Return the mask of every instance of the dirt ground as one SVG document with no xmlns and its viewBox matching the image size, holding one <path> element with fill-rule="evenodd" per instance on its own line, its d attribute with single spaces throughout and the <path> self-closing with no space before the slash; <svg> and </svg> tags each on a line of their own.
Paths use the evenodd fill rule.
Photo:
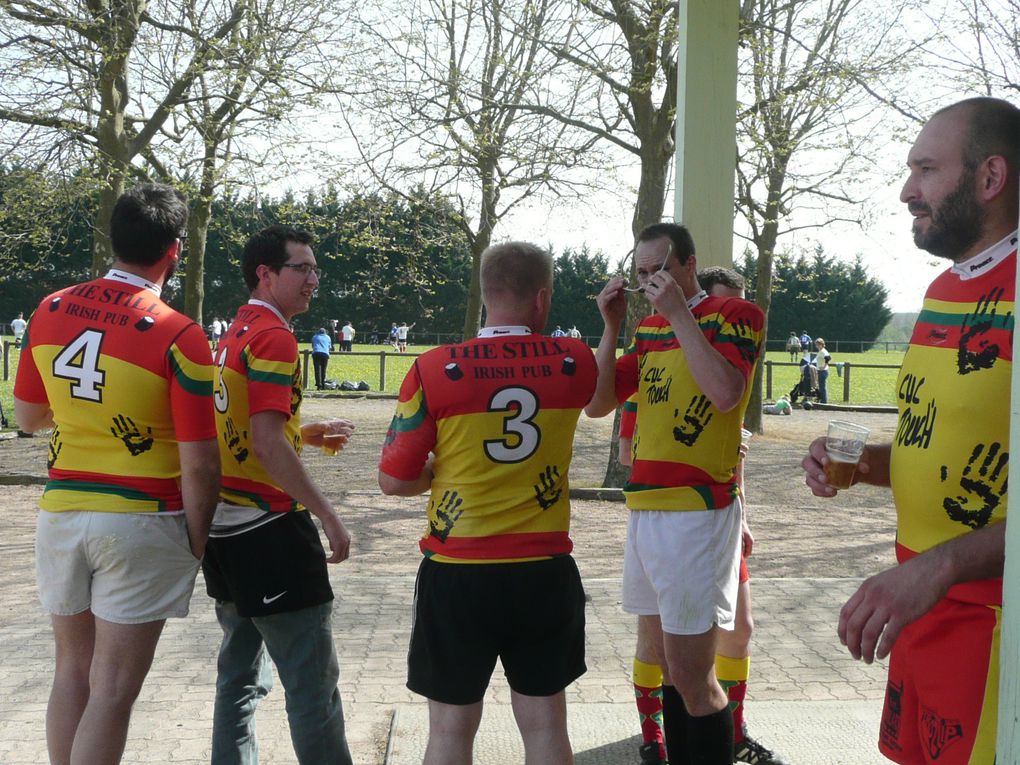
<svg viewBox="0 0 1020 765">
<path fill-rule="evenodd" d="M 750 523 L 756 542 L 750 565 L 755 577 L 864 577 L 893 564 L 895 517 L 888 491 L 859 485 L 831 500 L 816 498 L 806 488 L 799 464 L 810 440 L 824 433 L 828 419 L 849 419 L 872 429 L 872 442 L 889 441 L 896 427 L 895 414 L 841 413 L 796 410 L 791 417 L 765 417 L 766 433 L 753 438 L 746 468 Z M 346 450 L 336 457 L 327 457 L 314 450 L 306 450 L 305 459 L 310 469 L 336 503 L 355 540 L 353 563 L 368 570 L 393 568 L 394 541 L 400 539 L 411 571 L 417 563 L 416 541 L 423 527 L 422 503 L 397 503 L 377 497 L 376 466 L 381 444 L 396 402 L 390 399 L 325 397 L 310 393 L 305 400 L 302 416 L 306 422 L 340 415 L 356 422 L 358 431 Z M 625 533 L 626 510 L 621 503 L 582 500 L 574 503 L 573 535 L 576 556 L 585 576 L 619 576 L 619 553 Z M 582 416 L 575 440 L 575 456 L 570 475 L 572 486 L 600 486 L 606 466 L 612 417 L 594 421 Z M 27 439 L 5 437 L 0 440 L 0 483 L 20 484 L 41 481 L 45 475 L 46 437 Z M 16 518 L 30 522 L 41 485 L 5 492 L 0 508 L 5 523 Z"/>
</svg>

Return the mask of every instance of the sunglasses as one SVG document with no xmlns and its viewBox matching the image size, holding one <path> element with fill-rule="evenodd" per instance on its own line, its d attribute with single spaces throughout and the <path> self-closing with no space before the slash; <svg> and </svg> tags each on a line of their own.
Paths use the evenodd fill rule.
<svg viewBox="0 0 1020 765">
<path fill-rule="evenodd" d="M 661 271 L 666 269 L 666 265 L 672 253 L 673 245 L 672 241 L 669 241 L 665 256 L 662 263 L 657 271 Z M 642 286 L 634 288 L 624 287 L 622 291 L 633 293 L 644 293 L 646 289 Z M 634 248 L 624 258 L 634 257 L 635 252 Z"/>
</svg>

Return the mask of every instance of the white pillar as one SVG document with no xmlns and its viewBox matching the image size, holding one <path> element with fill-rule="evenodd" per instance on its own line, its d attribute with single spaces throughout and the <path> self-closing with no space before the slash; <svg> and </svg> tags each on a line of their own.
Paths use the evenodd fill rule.
<svg viewBox="0 0 1020 765">
<path fill-rule="evenodd" d="M 675 219 L 689 227 L 696 244 L 698 265 L 732 265 L 736 139 L 738 0 L 679 0 L 678 75 L 675 160 L 676 164 Z"/>
<path fill-rule="evenodd" d="M 1015 514 L 1014 522 L 1007 525 L 1006 538 L 1006 555 L 1003 584 L 1002 633 L 1000 647 L 1000 679 L 997 742 L 997 763 L 1020 763 L 1020 722 L 1017 717 L 1020 706 L 1020 499 L 1020 460 L 1010 458 L 1009 466 L 1009 484 L 1012 489 L 1009 496 L 1007 514 Z M 1013 360 L 1014 370 L 1011 387 L 1010 447 L 1020 444 L 1020 378 L 1016 373 L 1015 365 L 1020 353 L 1020 333 L 1013 332 Z M 1020 296 L 1020 269 L 1017 270 L 1016 294 Z"/>
</svg>

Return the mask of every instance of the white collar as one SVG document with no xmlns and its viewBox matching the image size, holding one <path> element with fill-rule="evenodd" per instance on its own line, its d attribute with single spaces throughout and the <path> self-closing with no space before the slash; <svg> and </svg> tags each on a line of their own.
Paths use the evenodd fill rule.
<svg viewBox="0 0 1020 765">
<path fill-rule="evenodd" d="M 1007 257 L 1017 250 L 1018 232 L 1014 231 L 995 244 L 983 251 L 960 263 L 955 263 L 950 269 L 958 275 L 961 280 L 968 280 L 983 275 L 995 267 Z"/>
<path fill-rule="evenodd" d="M 289 324 L 280 311 L 274 306 L 267 302 L 258 299 L 252 298 L 248 301 L 248 305 L 255 305 L 267 308 L 278 317 L 285 326 L 289 329 Z"/>
<path fill-rule="evenodd" d="M 479 338 L 486 338 L 504 336 L 526 336 L 532 334 L 531 329 L 525 326 L 517 326 L 509 325 L 507 326 L 500 326 L 484 327 L 479 330 L 478 335 Z"/>
<path fill-rule="evenodd" d="M 687 299 L 687 307 L 692 310 L 709 296 L 705 290 L 700 290 L 698 293 Z"/>
<path fill-rule="evenodd" d="M 103 278 L 115 281 L 119 281 L 127 283 L 133 286 L 149 290 L 154 293 L 157 297 L 161 296 L 161 287 L 158 285 L 140 276 L 115 268 L 111 268 Z"/>
</svg>

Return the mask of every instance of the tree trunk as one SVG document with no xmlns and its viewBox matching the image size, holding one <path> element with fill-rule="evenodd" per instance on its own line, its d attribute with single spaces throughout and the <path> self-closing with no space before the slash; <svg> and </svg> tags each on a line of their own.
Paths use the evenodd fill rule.
<svg viewBox="0 0 1020 765">
<path fill-rule="evenodd" d="M 768 333 L 768 323 L 773 285 L 773 261 L 778 234 L 779 198 L 785 179 L 785 164 L 772 169 L 769 175 L 769 192 L 764 225 L 759 236 L 755 238 L 757 257 L 756 303 L 763 311 L 765 319 L 762 332 L 762 347 L 759 361 L 755 369 L 752 386 L 752 390 L 745 416 L 745 427 L 755 433 L 763 433 L 763 375 Z"/>
<path fill-rule="evenodd" d="M 216 184 L 216 153 L 218 146 L 217 142 L 211 140 L 206 142 L 199 193 L 193 203 L 189 223 L 189 231 L 186 251 L 185 294 L 184 313 L 203 327 L 204 277 L 204 258 Z"/>
<path fill-rule="evenodd" d="M 481 324 L 482 304 L 480 281 L 480 263 L 481 255 L 491 242 L 493 229 L 497 221 L 496 212 L 498 197 L 494 179 L 494 162 L 492 166 L 482 168 L 482 199 L 478 229 L 471 241 L 471 253 L 472 257 L 471 274 L 466 302 L 463 341 L 476 337 Z"/>
</svg>

